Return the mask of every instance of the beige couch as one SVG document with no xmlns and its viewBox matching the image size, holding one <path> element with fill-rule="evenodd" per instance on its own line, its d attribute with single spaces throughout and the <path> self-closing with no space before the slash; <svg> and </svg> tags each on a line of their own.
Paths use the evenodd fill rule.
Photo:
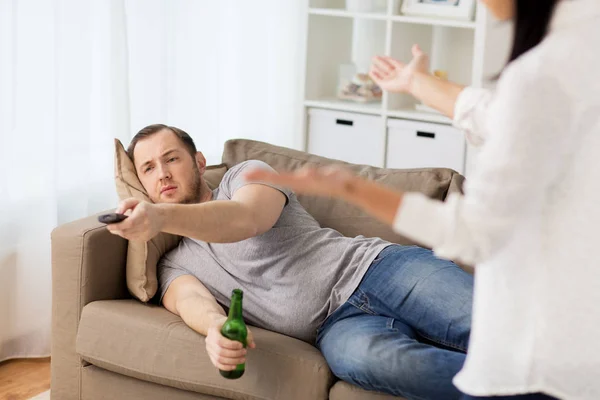
<svg viewBox="0 0 600 400">
<path fill-rule="evenodd" d="M 337 400 L 370 399 L 392 399 L 396 397 L 366 391 L 335 379 L 319 351 L 311 345 L 296 339 L 253 327 L 257 349 L 249 352 L 246 373 L 243 378 L 233 381 L 222 379 L 210 362 L 204 346 L 204 338 L 186 326 L 180 318 L 156 305 L 144 304 L 132 298 L 126 287 L 125 270 L 127 241 L 111 234 L 93 216 L 83 219 L 57 227 L 52 235 L 53 289 L 52 354 L 52 398 L 59 400 L 84 399 L 165 399 L 180 400 L 203 399 L 332 399 Z M 404 245 L 410 242 L 355 208 L 336 200 L 300 196 L 300 201 L 321 224 L 336 229 L 349 236 L 359 235 L 378 236 Z M 364 176 L 407 191 L 420 191 L 433 198 L 444 199 L 449 192 L 461 190 L 463 178 L 454 171 L 444 169 L 392 170 L 350 165 L 352 169 Z M 233 140 L 226 144 L 222 168 L 211 168 L 209 179 L 212 185 L 217 184 L 226 168 L 248 159 L 263 160 L 279 170 L 298 168 L 306 163 L 325 164 L 333 161 L 304 153 L 248 140 Z"/>
</svg>

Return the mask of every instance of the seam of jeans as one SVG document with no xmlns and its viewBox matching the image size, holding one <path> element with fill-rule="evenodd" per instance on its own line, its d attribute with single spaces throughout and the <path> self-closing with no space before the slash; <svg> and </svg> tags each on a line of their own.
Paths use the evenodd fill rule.
<svg viewBox="0 0 600 400">
<path fill-rule="evenodd" d="M 363 390 L 374 390 L 385 393 L 385 391 L 395 396 L 400 396 L 412 399 L 413 400 L 428 400 L 422 397 L 411 395 L 410 397 L 400 391 L 398 391 L 399 394 L 390 393 L 394 391 L 391 387 L 382 385 L 378 385 L 368 382 L 346 375 L 336 375 L 337 377 L 344 381 L 348 383 L 355 384 L 359 385 Z M 365 387 L 371 387 L 374 389 L 365 389 Z"/>
<path fill-rule="evenodd" d="M 452 343 L 444 341 L 444 340 L 435 339 L 427 335 L 422 333 L 419 331 L 417 331 L 418 334 L 424 338 L 429 340 L 435 343 L 443 345 L 466 353 L 467 349 L 462 347 L 463 346 L 458 346 Z"/>
<path fill-rule="evenodd" d="M 377 315 L 376 313 L 371 310 L 367 307 L 362 304 L 355 304 L 354 302 L 350 302 L 350 304 L 364 312 L 371 315 Z"/>
</svg>

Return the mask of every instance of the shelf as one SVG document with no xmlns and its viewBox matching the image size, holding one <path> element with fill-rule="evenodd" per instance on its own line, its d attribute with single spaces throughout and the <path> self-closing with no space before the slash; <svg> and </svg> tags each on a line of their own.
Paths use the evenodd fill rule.
<svg viewBox="0 0 600 400">
<path fill-rule="evenodd" d="M 380 13 L 363 13 L 351 12 L 343 10 L 332 9 L 322 8 L 309 8 L 309 14 L 312 15 L 331 16 L 335 17 L 356 18 L 362 19 L 383 20 L 387 20 L 387 15 Z"/>
<path fill-rule="evenodd" d="M 477 24 L 473 21 L 466 21 L 438 18 L 420 17 L 396 15 L 394 16 L 389 16 L 384 13 L 375 13 L 353 12 L 341 9 L 321 8 L 309 8 L 309 15 L 315 15 L 328 16 L 350 18 L 354 18 L 380 20 L 384 21 L 388 19 L 397 22 L 425 25 L 451 27 L 469 29 L 476 29 Z"/>
<path fill-rule="evenodd" d="M 475 30 L 477 25 L 476 22 L 470 21 L 464 21 L 448 19 L 439 19 L 424 17 L 400 16 L 394 16 L 389 18 L 395 22 L 400 22 L 414 24 L 437 26 L 451 27 L 460 28 L 471 29 Z"/>
<path fill-rule="evenodd" d="M 436 123 L 451 125 L 453 121 L 449 118 L 441 114 L 420 111 L 413 109 L 403 109 L 399 110 L 389 110 L 385 113 L 388 117 L 397 118 Z"/>
<path fill-rule="evenodd" d="M 344 111 L 361 113 L 366 114 L 383 115 L 381 103 L 367 103 L 363 104 L 340 100 L 333 98 L 328 99 L 314 100 L 307 100 L 303 102 L 306 107 L 322 108 L 332 110 Z"/>
<path fill-rule="evenodd" d="M 307 107 L 320 108 L 324 109 L 358 113 L 376 115 L 385 115 L 392 118 L 399 118 L 418 121 L 437 123 L 449 125 L 452 124 L 452 120 L 449 118 L 437 113 L 419 111 L 412 108 L 383 111 L 381 103 L 369 103 L 363 104 L 340 100 L 333 98 L 328 98 L 317 100 L 305 100 L 303 104 Z"/>
</svg>

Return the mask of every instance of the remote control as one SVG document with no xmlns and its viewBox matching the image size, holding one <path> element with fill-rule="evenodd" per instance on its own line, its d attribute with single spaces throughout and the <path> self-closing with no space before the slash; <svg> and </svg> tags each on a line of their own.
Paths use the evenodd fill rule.
<svg viewBox="0 0 600 400">
<path fill-rule="evenodd" d="M 120 222 L 127 218 L 127 216 L 123 214 L 113 213 L 108 213 L 110 214 L 106 214 L 98 216 L 98 221 L 105 224 L 111 224 Z"/>
</svg>

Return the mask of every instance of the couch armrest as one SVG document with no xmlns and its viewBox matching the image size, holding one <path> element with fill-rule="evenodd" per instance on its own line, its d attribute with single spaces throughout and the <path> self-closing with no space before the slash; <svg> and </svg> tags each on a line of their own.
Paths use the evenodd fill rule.
<svg viewBox="0 0 600 400">
<path fill-rule="evenodd" d="M 127 241 L 120 237 L 110 234 L 103 225 L 97 221 L 96 215 L 56 227 L 51 236 L 52 260 L 52 369 L 51 373 L 53 398 L 67 399 L 80 399 L 80 382 L 82 361 L 75 349 L 75 341 L 82 309 L 86 304 L 98 300 L 129 298 L 126 282 L 125 271 L 127 248 Z"/>
</svg>

